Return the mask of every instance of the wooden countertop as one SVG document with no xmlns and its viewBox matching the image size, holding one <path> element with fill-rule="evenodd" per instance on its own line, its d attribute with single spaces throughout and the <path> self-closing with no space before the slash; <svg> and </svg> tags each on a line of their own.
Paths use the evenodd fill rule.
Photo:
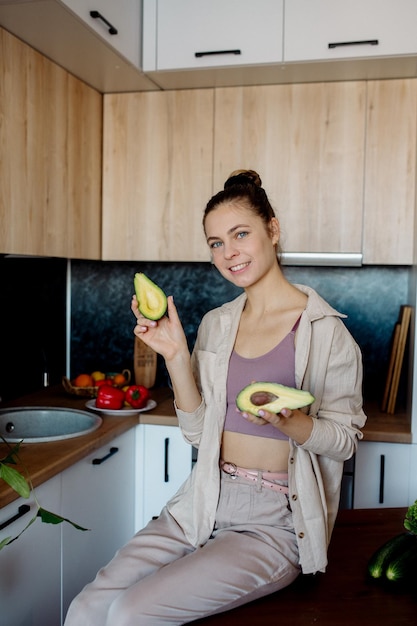
<svg viewBox="0 0 417 626">
<path fill-rule="evenodd" d="M 365 403 L 364 410 L 367 417 L 367 421 L 363 430 L 365 441 L 389 442 L 394 443 L 412 443 L 411 420 L 410 415 L 404 412 L 398 412 L 394 414 L 382 413 L 376 403 Z"/>
<path fill-rule="evenodd" d="M 152 396 L 157 403 L 157 407 L 151 411 L 142 413 L 137 417 L 104 416 L 102 427 L 92 433 L 83 436 L 56 442 L 33 444 L 21 444 L 21 455 L 29 471 L 35 487 L 111 441 L 119 435 L 139 424 L 158 424 L 170 426 L 178 425 L 173 405 L 173 398 L 171 390 L 167 388 L 152 389 Z M 364 440 L 403 443 L 411 443 L 410 419 L 404 414 L 389 415 L 379 412 L 378 408 L 371 405 L 364 408 L 368 418 L 364 431 Z M 87 399 L 69 395 L 61 386 L 47 388 L 16 400 L 1 404 L 1 408 L 16 406 L 47 406 L 68 407 L 86 410 L 85 404 Z M 17 494 L 0 480 L 0 508 L 18 498 Z M 0 444 L 0 459 L 3 454 L 4 445 Z"/>
<path fill-rule="evenodd" d="M 291 586 L 267 597 L 231 611 L 194 622 L 194 624 L 224 626 L 252 626 L 257 623 L 267 626 L 274 626 L 278 623 L 294 626 L 354 626 L 363 624 L 367 626 L 406 626 L 417 623 L 417 585 L 412 592 L 392 586 L 382 586 L 367 578 L 367 563 L 373 552 L 387 540 L 404 531 L 403 522 L 406 509 L 390 509 L 344 510 L 339 512 L 329 550 L 329 563 L 326 573 L 319 573 L 314 576 L 300 576 Z"/>
<path fill-rule="evenodd" d="M 105 445 L 124 432 L 135 427 L 140 423 L 170 425 L 178 425 L 177 419 L 174 412 L 172 392 L 166 388 L 152 390 L 152 397 L 157 403 L 156 408 L 151 411 L 131 417 L 104 416 L 102 425 L 95 431 L 86 435 L 54 442 L 22 444 L 20 450 L 20 455 L 28 470 L 35 487 L 61 472 L 94 451 Z M 14 406 L 45 406 L 68 407 L 87 411 L 85 404 L 88 398 L 81 398 L 67 394 L 64 389 L 59 386 L 49 388 L 13 401 L 2 404 L 0 408 L 6 408 Z M 0 508 L 18 498 L 18 495 L 0 479 Z M 4 456 L 7 449 L 5 444 L 0 444 L 0 458 Z"/>
</svg>

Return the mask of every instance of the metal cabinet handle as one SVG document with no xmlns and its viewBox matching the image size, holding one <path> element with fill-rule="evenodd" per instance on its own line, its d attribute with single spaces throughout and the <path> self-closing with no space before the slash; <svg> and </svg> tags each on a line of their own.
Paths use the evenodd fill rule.
<svg viewBox="0 0 417 626">
<path fill-rule="evenodd" d="M 331 49 L 338 47 L 348 46 L 365 45 L 373 45 L 371 46 L 379 45 L 379 40 L 377 39 L 371 39 L 369 40 L 362 40 L 354 41 L 338 42 L 328 43 L 328 48 Z"/>
<path fill-rule="evenodd" d="M 112 35 L 117 35 L 118 33 L 117 29 L 101 14 L 96 10 L 91 10 L 90 12 L 90 16 L 94 19 L 100 19 L 107 25 L 109 34 Z"/>
<path fill-rule="evenodd" d="M 164 442 L 164 481 L 165 483 L 169 482 L 169 466 L 168 468 L 169 460 L 169 438 L 167 437 Z"/>
<path fill-rule="evenodd" d="M 107 460 L 119 451 L 119 447 L 111 447 L 109 453 L 103 457 L 101 458 L 95 458 L 92 460 L 92 464 L 95 465 L 99 465 L 101 464 Z"/>
<path fill-rule="evenodd" d="M 381 505 L 384 501 L 384 489 L 385 467 L 385 455 L 380 455 L 380 474 L 379 495 L 379 502 Z"/>
<path fill-rule="evenodd" d="M 242 50 L 238 49 L 230 49 L 232 50 L 204 51 L 195 52 L 195 57 L 200 58 L 198 57 L 217 55 L 231 54 L 236 55 L 240 55 Z"/>
<path fill-rule="evenodd" d="M 25 504 L 18 506 L 18 512 L 13 516 L 0 524 L 0 530 L 2 530 L 17 520 L 22 517 L 28 512 L 30 511 L 30 506 L 26 504 Z"/>
</svg>

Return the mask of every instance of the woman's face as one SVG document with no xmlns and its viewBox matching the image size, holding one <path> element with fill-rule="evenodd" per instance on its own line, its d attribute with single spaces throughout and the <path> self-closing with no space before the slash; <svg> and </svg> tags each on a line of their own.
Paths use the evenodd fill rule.
<svg viewBox="0 0 417 626">
<path fill-rule="evenodd" d="M 276 218 L 271 219 L 269 232 L 261 218 L 241 203 L 236 202 L 221 204 L 207 215 L 205 221 L 205 231 L 213 262 L 217 269 L 227 280 L 243 288 L 250 286 L 259 280 L 269 271 L 277 266 L 276 245 L 279 240 L 279 225 Z"/>
</svg>

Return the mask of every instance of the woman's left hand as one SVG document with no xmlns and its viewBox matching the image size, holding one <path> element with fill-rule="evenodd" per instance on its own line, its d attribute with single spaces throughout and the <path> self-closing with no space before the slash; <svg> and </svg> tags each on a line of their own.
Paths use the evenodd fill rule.
<svg viewBox="0 0 417 626">
<path fill-rule="evenodd" d="M 260 426 L 264 425 L 268 423 L 280 430 L 286 435 L 301 445 L 308 439 L 311 434 L 313 426 L 313 420 L 311 416 L 307 415 L 298 409 L 293 409 L 283 408 L 279 414 L 272 413 L 262 409 L 259 410 L 258 415 L 246 412 L 241 413 L 244 418 L 251 422 Z"/>
</svg>

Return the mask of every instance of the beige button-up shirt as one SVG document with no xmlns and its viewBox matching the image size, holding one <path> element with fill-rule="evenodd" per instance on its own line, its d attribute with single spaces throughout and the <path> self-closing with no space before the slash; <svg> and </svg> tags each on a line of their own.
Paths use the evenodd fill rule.
<svg viewBox="0 0 417 626">
<path fill-rule="evenodd" d="M 289 495 L 303 574 L 326 570 L 327 550 L 339 505 L 340 489 L 344 462 L 354 454 L 366 419 L 362 409 L 362 361 L 360 351 L 341 319 L 344 315 L 337 312 L 311 288 L 300 285 L 295 285 L 308 296 L 308 302 L 297 329 L 295 363 L 296 386 L 311 392 L 316 399 L 308 410 L 313 419 L 313 428 L 310 438 L 301 446 L 290 439 L 289 478 Z M 202 402 L 195 412 L 189 413 L 176 409 L 179 422 L 184 438 L 198 449 L 198 460 L 190 476 L 168 504 L 168 509 L 181 526 L 192 546 L 202 545 L 209 539 L 214 525 L 220 485 L 219 456 L 226 409 L 226 385 L 228 366 L 246 296 L 244 293 L 234 300 L 206 314 L 201 323 L 192 356 L 193 371 L 202 395 Z"/>
</svg>

